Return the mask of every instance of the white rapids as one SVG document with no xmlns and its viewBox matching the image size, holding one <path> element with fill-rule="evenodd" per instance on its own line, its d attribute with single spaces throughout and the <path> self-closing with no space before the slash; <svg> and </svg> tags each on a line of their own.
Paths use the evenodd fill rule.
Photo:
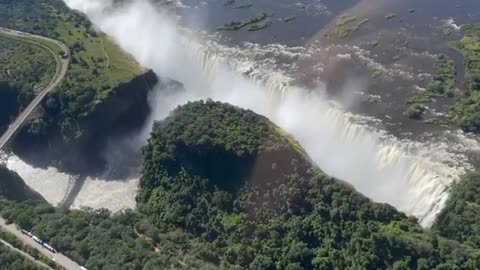
<svg viewBox="0 0 480 270">
<path fill-rule="evenodd" d="M 105 208 L 114 211 L 135 207 L 135 197 L 138 186 L 138 179 L 134 179 L 118 181 L 108 181 L 87 177 L 80 192 L 73 203 L 72 208 L 90 207 L 95 209 L 100 208 Z M 51 204 L 57 206 L 64 198 L 69 188 L 69 181 L 73 176 L 60 172 L 56 168 L 50 167 L 46 169 L 34 167 L 28 164 L 15 155 L 11 155 L 4 160 L 7 168 L 18 173 L 24 179 L 25 183 L 41 195 Z"/>
<path fill-rule="evenodd" d="M 348 113 L 325 98 L 321 84 L 315 89 L 302 89 L 290 86 L 292 79 L 274 59 L 275 56 L 291 58 L 301 57 L 302 47 L 286 48 L 281 45 L 269 45 L 273 59 L 257 64 L 254 57 L 248 58 L 243 56 L 262 49 L 250 43 L 247 48 L 225 47 L 191 33 L 175 24 L 173 20 L 146 1 L 137 1 L 117 9 L 104 9 L 112 2 L 89 0 L 63 0 L 71 7 L 87 14 L 94 24 L 111 37 L 127 52 L 134 56 L 143 66 L 154 69 L 157 74 L 179 81 L 184 85 L 185 91 L 173 90 L 153 93 L 149 100 L 154 111 L 151 121 L 162 119 L 173 108 L 188 101 L 209 98 L 231 103 L 249 109 L 266 116 L 296 137 L 312 158 L 325 172 L 350 183 L 358 190 L 376 201 L 392 204 L 400 210 L 417 217 L 424 226 L 430 226 L 448 197 L 448 188 L 468 167 L 464 157 L 452 153 L 449 145 L 443 142 L 425 143 L 399 140 L 383 131 L 368 124 L 372 119 Z M 138 180 L 129 181 L 120 188 L 118 182 L 115 189 L 105 181 L 91 181 L 86 184 L 74 203 L 75 207 L 85 206 L 98 207 L 115 205 L 114 210 L 133 206 Z M 58 191 L 47 191 L 53 177 L 45 172 L 45 177 L 33 176 L 32 168 L 9 166 L 25 178 L 29 185 L 54 202 L 61 192 L 62 180 L 57 183 Z M 151 122 L 139 136 L 145 142 L 151 127 Z M 125 200 L 113 199 L 120 197 Z"/>
</svg>

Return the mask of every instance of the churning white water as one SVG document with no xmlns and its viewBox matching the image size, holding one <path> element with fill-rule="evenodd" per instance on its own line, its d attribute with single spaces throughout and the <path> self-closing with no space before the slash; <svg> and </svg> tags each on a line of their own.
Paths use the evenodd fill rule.
<svg viewBox="0 0 480 270">
<path fill-rule="evenodd" d="M 79 193 L 76 197 L 71 207 L 73 208 L 90 207 L 95 209 L 100 208 L 106 208 L 112 211 L 135 207 L 135 197 L 138 186 L 138 179 L 122 180 L 115 181 L 111 180 L 108 181 L 87 177 Z M 63 202 L 71 189 L 75 176 L 60 172 L 55 168 L 51 167 L 47 168 L 41 168 L 35 167 L 25 162 L 15 155 L 2 158 L 7 168 L 18 173 L 24 180 L 26 184 L 43 196 L 50 204 L 56 206 Z"/>
<path fill-rule="evenodd" d="M 68 188 L 69 176 L 68 174 L 61 173 L 56 169 L 51 167 L 46 169 L 40 168 L 36 168 L 28 164 L 16 156 L 12 155 L 7 158 L 5 163 L 8 169 L 16 172 L 24 179 L 25 183 L 44 197 L 51 205 L 58 205 L 62 200 Z"/>
<path fill-rule="evenodd" d="M 363 123 L 363 118 L 346 112 L 325 98 L 321 84 L 315 89 L 302 89 L 290 86 L 291 80 L 273 60 L 266 62 L 273 63 L 269 68 L 241 58 L 246 53 L 235 48 L 227 49 L 216 45 L 179 27 L 173 20 L 146 1 L 137 1 L 115 9 L 106 9 L 112 1 L 98 0 L 64 0 L 70 7 L 84 12 L 100 29 L 108 34 L 126 51 L 134 56 L 143 66 L 154 69 L 160 76 L 173 79 L 183 83 L 185 90 L 171 89 L 155 91 L 149 99 L 154 112 L 150 123 L 140 135 L 140 142 L 145 142 L 154 120 L 163 119 L 174 106 L 193 100 L 211 98 L 251 109 L 266 116 L 296 137 L 312 158 L 325 172 L 349 182 L 357 189 L 376 201 L 389 203 L 401 210 L 420 218 L 422 224 L 428 226 L 443 206 L 448 194 L 448 187 L 464 170 L 464 164 L 448 151 L 448 146 L 442 143 L 431 145 L 401 141 L 379 130 L 374 129 Z M 112 197 L 124 196 L 133 202 L 136 182 L 132 182 L 127 185 L 128 192 L 113 195 L 106 183 L 93 181 L 83 189 L 74 205 L 86 205 L 100 193 Z M 277 57 L 283 53 L 285 57 L 297 57 L 286 52 L 282 46 L 274 46 Z M 42 183 L 30 184 L 37 190 L 44 188 Z M 20 173 L 25 168 L 15 168 Z"/>
</svg>

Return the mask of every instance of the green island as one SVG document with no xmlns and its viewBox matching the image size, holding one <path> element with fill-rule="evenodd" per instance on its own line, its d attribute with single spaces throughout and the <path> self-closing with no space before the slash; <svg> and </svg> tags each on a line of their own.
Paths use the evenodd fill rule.
<svg viewBox="0 0 480 270">
<path fill-rule="evenodd" d="M 253 15 L 241 21 L 232 21 L 228 23 L 225 24 L 217 29 L 219 31 L 236 31 L 241 29 L 246 26 L 253 25 L 255 25 L 266 19 L 269 16 L 265 13 L 258 13 L 260 14 Z"/>
<path fill-rule="evenodd" d="M 291 22 L 295 20 L 296 18 L 296 16 L 294 15 L 290 15 L 292 16 L 289 16 L 283 19 L 284 22 Z"/>
<path fill-rule="evenodd" d="M 394 13 L 390 13 L 386 15 L 385 14 L 385 19 L 388 20 L 390 20 L 396 17 L 397 15 Z"/>
<path fill-rule="evenodd" d="M 360 20 L 355 16 L 350 15 L 346 14 L 347 15 L 343 15 L 336 21 L 336 25 L 335 29 L 328 31 L 323 35 L 328 39 L 332 37 L 336 37 L 342 39 L 348 37 L 349 34 L 353 32 L 357 32 L 361 27 L 369 21 L 369 19 L 367 18 Z"/>
<path fill-rule="evenodd" d="M 455 84 L 456 69 L 454 61 L 445 55 L 440 55 L 436 57 L 433 68 L 433 76 L 431 81 L 426 88 L 426 89 L 420 92 L 406 101 L 406 107 L 404 115 L 411 118 L 418 119 L 420 118 L 425 110 L 423 105 L 432 101 L 432 98 L 439 97 L 446 97 L 444 96 L 452 97 Z"/>
<path fill-rule="evenodd" d="M 442 31 L 444 35 L 448 36 L 454 31 L 454 27 L 450 25 L 446 25 L 442 27 Z"/>
<path fill-rule="evenodd" d="M 357 17 L 355 16 L 350 15 L 346 14 L 347 15 L 342 15 L 339 19 L 338 21 L 337 19 L 336 25 L 339 27 L 344 26 L 357 20 Z"/>
<path fill-rule="evenodd" d="M 249 8 L 253 6 L 253 4 L 249 3 L 244 3 L 246 4 L 242 4 L 234 7 L 237 9 L 240 9 Z"/>
<path fill-rule="evenodd" d="M 272 22 L 270 21 L 264 21 L 266 22 L 262 22 L 250 25 L 247 29 L 249 31 L 256 31 L 267 28 L 268 27 L 272 25 Z"/>
<path fill-rule="evenodd" d="M 224 6 L 230 6 L 234 4 L 235 2 L 235 0 L 227 0 L 224 4 Z"/>
<path fill-rule="evenodd" d="M 467 25 L 462 27 L 464 34 L 463 38 L 458 41 L 451 42 L 451 47 L 455 49 L 463 55 L 464 59 L 465 76 L 464 80 L 465 96 L 452 107 L 451 114 L 451 119 L 463 129 L 467 131 L 477 132 L 480 131 L 480 25 Z"/>
<path fill-rule="evenodd" d="M 227 104 L 210 101 L 197 101 L 179 107 L 166 119 L 156 123 L 144 152 L 144 161 L 138 196 L 138 208 L 113 214 L 105 210 L 70 210 L 52 207 L 45 203 L 19 202 L 0 200 L 0 215 L 7 220 L 20 225 L 46 240 L 63 253 L 90 269 L 295 269 L 474 269 L 480 267 L 480 250 L 475 243 L 476 231 L 466 228 L 456 236 L 448 232 L 456 230 L 458 223 L 438 221 L 431 230 L 423 229 L 414 217 L 409 217 L 386 204 L 375 203 L 354 190 L 349 184 L 328 176 L 315 166 L 295 140 L 263 116 Z M 457 199 L 460 195 L 454 192 L 440 216 L 456 215 L 457 203 L 466 203 L 466 207 L 477 201 Z M 478 229 L 478 224 L 461 224 Z"/>
</svg>

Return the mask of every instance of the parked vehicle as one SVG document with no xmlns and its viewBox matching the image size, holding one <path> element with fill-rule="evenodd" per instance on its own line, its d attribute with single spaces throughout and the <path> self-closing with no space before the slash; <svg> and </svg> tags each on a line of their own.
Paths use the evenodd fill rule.
<svg viewBox="0 0 480 270">
<path fill-rule="evenodd" d="M 21 230 L 22 234 L 26 235 L 30 237 L 34 236 L 33 235 L 32 233 L 26 230 L 22 229 Z"/>
<path fill-rule="evenodd" d="M 33 239 L 33 240 L 41 245 L 43 244 L 43 241 L 41 239 L 34 235 L 33 234 L 31 238 Z"/>
<path fill-rule="evenodd" d="M 42 245 L 44 247 L 48 250 L 53 253 L 57 253 L 56 249 L 51 246 L 47 243 L 44 242 Z"/>
</svg>

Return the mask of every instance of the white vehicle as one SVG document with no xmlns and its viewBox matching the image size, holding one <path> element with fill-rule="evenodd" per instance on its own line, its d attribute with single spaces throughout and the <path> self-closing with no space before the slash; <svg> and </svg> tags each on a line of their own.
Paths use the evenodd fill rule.
<svg viewBox="0 0 480 270">
<path fill-rule="evenodd" d="M 82 270 L 88 270 L 88 269 L 82 266 L 81 265 L 79 269 Z"/>
<path fill-rule="evenodd" d="M 48 250 L 52 252 L 53 253 L 57 253 L 56 249 L 49 245 L 49 244 L 45 242 L 41 245 L 44 247 Z"/>
<path fill-rule="evenodd" d="M 32 238 L 33 240 L 41 245 L 43 244 L 43 241 L 41 239 L 34 235 L 32 235 Z"/>
<path fill-rule="evenodd" d="M 30 232 L 26 230 L 22 229 L 21 230 L 22 234 L 24 234 L 30 237 L 32 237 L 33 234 Z"/>
</svg>

